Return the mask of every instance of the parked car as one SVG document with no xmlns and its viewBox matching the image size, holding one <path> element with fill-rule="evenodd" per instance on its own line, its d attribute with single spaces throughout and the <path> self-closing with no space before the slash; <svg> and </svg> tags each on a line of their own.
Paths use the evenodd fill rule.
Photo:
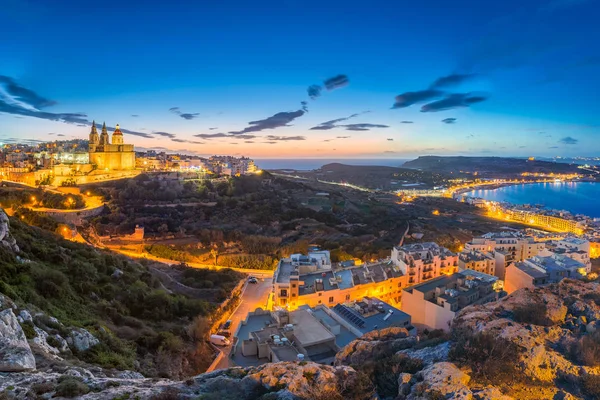
<svg viewBox="0 0 600 400">
<path fill-rule="evenodd" d="M 223 325 L 222 328 L 223 330 L 227 330 L 230 329 L 232 322 L 231 320 L 227 320 Z"/>
<path fill-rule="evenodd" d="M 257 278 L 255 277 L 250 277 L 248 280 L 249 283 L 253 284 L 257 284 L 258 282 Z"/>
<path fill-rule="evenodd" d="M 229 330 L 222 330 L 222 329 L 217 332 L 217 335 L 219 335 L 223 336 L 227 338 L 231 337 L 231 331 Z"/>
<path fill-rule="evenodd" d="M 228 340 L 225 336 L 213 334 L 213 335 L 210 336 L 210 342 L 218 346 L 228 346 L 230 343 L 229 338 Z"/>
</svg>

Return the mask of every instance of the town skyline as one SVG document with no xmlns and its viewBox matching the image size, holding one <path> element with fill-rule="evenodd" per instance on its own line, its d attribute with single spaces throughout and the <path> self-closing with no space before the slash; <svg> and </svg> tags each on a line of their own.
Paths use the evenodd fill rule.
<svg viewBox="0 0 600 400">
<path fill-rule="evenodd" d="M 596 54 L 600 35 L 593 24 L 600 10 L 597 0 L 563 0 L 514 2 L 476 7 L 461 7 L 460 2 L 448 10 L 443 2 L 428 5 L 376 3 L 367 7 L 350 2 L 319 10 L 312 4 L 291 1 L 260 5 L 269 8 L 269 14 L 241 2 L 227 5 L 186 5 L 185 10 L 176 3 L 146 6 L 133 2 L 126 5 L 109 1 L 98 7 L 77 8 L 66 2 L 52 8 L 36 1 L 0 0 L 7 17 L 6 32 L 21 32 L 0 46 L 0 139 L 1 143 L 29 142 L 87 138 L 93 119 L 99 127 L 105 121 L 111 133 L 118 122 L 128 141 L 141 150 L 153 149 L 202 155 L 215 154 L 249 155 L 255 158 L 410 158 L 424 154 L 478 156 L 594 156 L 600 151 L 596 138 L 600 131 L 595 112 L 599 105 L 595 95 L 600 86 L 597 76 L 600 60 Z"/>
</svg>

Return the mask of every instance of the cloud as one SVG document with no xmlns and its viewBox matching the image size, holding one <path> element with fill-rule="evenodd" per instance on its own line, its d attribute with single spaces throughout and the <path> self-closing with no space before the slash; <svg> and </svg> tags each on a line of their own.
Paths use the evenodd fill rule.
<svg viewBox="0 0 600 400">
<path fill-rule="evenodd" d="M 211 130 L 215 130 L 219 128 L 217 127 L 209 127 L 208 129 Z"/>
<path fill-rule="evenodd" d="M 337 136 L 336 139 L 344 139 L 351 138 L 351 136 Z"/>
<path fill-rule="evenodd" d="M 255 142 L 250 140 L 246 140 L 246 141 L 243 142 L 246 143 L 250 143 L 248 144 L 255 143 Z"/>
<path fill-rule="evenodd" d="M 559 140 L 559 144 L 560 143 L 568 145 L 574 145 L 578 143 L 578 139 L 573 138 L 573 137 L 568 136 Z"/>
<path fill-rule="evenodd" d="M 62 137 L 66 136 L 63 134 L 57 134 L 57 136 Z"/>
<path fill-rule="evenodd" d="M 307 139 L 303 136 L 281 136 L 269 135 L 264 138 L 268 141 L 302 141 Z"/>
<path fill-rule="evenodd" d="M 555 149 L 559 148 L 559 146 L 550 146 L 549 149 Z"/>
<path fill-rule="evenodd" d="M 219 138 L 230 137 L 230 135 L 223 133 L 216 133 L 214 134 L 197 134 L 193 136 L 197 137 L 207 139 Z"/>
<path fill-rule="evenodd" d="M 333 77 L 329 78 L 324 81 L 322 86 L 317 84 L 311 85 L 307 88 L 307 92 L 309 97 L 313 100 L 321 96 L 324 87 L 328 91 L 330 91 L 347 86 L 349 82 L 349 80 L 347 76 L 343 74 L 340 74 Z M 302 105 L 306 112 L 305 106 L 307 105 Z"/>
<path fill-rule="evenodd" d="M 456 94 L 449 94 L 446 98 L 430 103 L 426 104 L 421 107 L 421 112 L 434 112 L 448 110 L 461 107 L 467 107 L 473 104 L 484 101 L 488 98 L 482 95 L 474 95 L 470 93 L 458 93 Z"/>
<path fill-rule="evenodd" d="M 304 112 L 308 112 L 308 102 L 304 101 L 301 101 L 301 107 Z"/>
<path fill-rule="evenodd" d="M 132 114 L 131 117 L 138 117 L 140 116 L 136 114 Z"/>
<path fill-rule="evenodd" d="M 349 81 L 348 77 L 345 75 L 341 74 L 336 76 L 335 76 L 324 81 L 324 85 L 327 90 L 329 91 L 344 87 L 348 85 Z"/>
<path fill-rule="evenodd" d="M 458 120 L 455 118 L 446 118 L 440 121 L 444 123 L 447 124 L 453 124 Z"/>
<path fill-rule="evenodd" d="M 189 120 L 191 120 L 195 118 L 201 114 L 197 113 L 183 113 L 180 109 L 179 107 L 173 107 L 168 110 L 184 119 Z"/>
<path fill-rule="evenodd" d="M 339 126 L 343 127 L 347 130 L 352 131 L 367 131 L 371 129 L 372 128 L 389 128 L 389 126 L 387 125 L 378 124 L 362 123 L 357 123 L 359 124 L 355 124 L 341 125 Z"/>
<path fill-rule="evenodd" d="M 396 95 L 394 106 L 393 104 L 392 109 L 405 108 L 417 103 L 428 101 L 442 96 L 443 92 L 438 90 L 432 89 L 428 89 L 424 90 L 411 92 L 406 92 L 397 96 Z"/>
<path fill-rule="evenodd" d="M 360 114 L 356 113 L 346 117 L 344 117 L 324 122 L 314 127 L 310 128 L 310 130 L 328 130 L 333 129 L 337 127 L 336 123 L 342 122 L 360 115 Z"/>
<path fill-rule="evenodd" d="M 198 141 L 187 140 L 183 139 L 173 138 L 171 139 L 173 142 L 182 143 L 199 144 L 204 144 L 204 142 Z"/>
<path fill-rule="evenodd" d="M 47 134 L 49 135 L 53 135 L 56 133 L 52 132 L 50 133 Z"/>
<path fill-rule="evenodd" d="M 387 138 L 387 141 L 394 141 L 394 139 L 392 138 Z"/>
<path fill-rule="evenodd" d="M 307 88 L 307 90 L 308 96 L 313 100 L 319 97 L 320 97 L 322 91 L 322 87 L 318 85 L 312 85 Z"/>
<path fill-rule="evenodd" d="M 397 152 L 395 151 L 387 150 L 389 151 L 383 151 L 384 154 L 394 154 Z"/>
<path fill-rule="evenodd" d="M 300 110 L 288 112 L 280 112 L 272 116 L 262 120 L 251 121 L 247 124 L 251 125 L 240 131 L 235 131 L 229 132 L 229 134 L 238 135 L 253 132 L 259 132 L 265 130 L 275 129 L 276 128 L 290 126 L 289 123 L 298 118 L 302 116 L 307 112 L 301 109 Z"/>
<path fill-rule="evenodd" d="M 27 105 L 35 109 L 41 109 L 46 107 L 55 105 L 57 101 L 50 100 L 43 97 L 31 90 L 23 87 L 16 83 L 14 79 L 8 76 L 0 75 L 0 83 L 4 88 L 4 89 L 16 102 Z"/>
<path fill-rule="evenodd" d="M 412 124 L 415 122 L 411 121 L 405 120 L 400 122 L 403 124 Z"/>
<path fill-rule="evenodd" d="M 39 110 L 42 108 L 54 105 L 56 102 L 47 99 L 30 90 L 18 85 L 12 78 L 0 75 L 0 113 L 5 113 L 48 120 L 74 124 L 81 126 L 91 126 L 92 122 L 88 120 L 87 114 L 83 113 L 53 113 Z M 123 133 L 149 138 L 153 137 L 152 135 L 145 133 L 121 129 Z M 114 127 L 108 127 L 109 130 L 114 130 Z M 96 127 L 102 127 L 98 123 Z"/>
<path fill-rule="evenodd" d="M 447 76 L 439 78 L 431 84 L 430 88 L 434 89 L 439 88 L 444 88 L 458 85 L 462 83 L 472 79 L 478 75 L 475 74 L 452 74 Z"/>
<path fill-rule="evenodd" d="M 517 148 L 525 148 L 528 146 L 520 146 Z"/>
<path fill-rule="evenodd" d="M 169 132 L 154 131 L 155 132 L 151 132 L 155 135 L 157 135 L 170 138 L 172 139 L 176 137 L 176 135 L 175 134 L 167 133 Z"/>
</svg>

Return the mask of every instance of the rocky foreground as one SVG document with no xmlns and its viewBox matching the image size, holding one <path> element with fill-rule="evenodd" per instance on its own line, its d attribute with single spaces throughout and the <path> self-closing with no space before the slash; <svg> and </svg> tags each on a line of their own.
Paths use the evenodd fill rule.
<svg viewBox="0 0 600 400">
<path fill-rule="evenodd" d="M 94 337 L 76 329 L 64 340 L 51 341 L 56 347 L 49 344 L 47 338 L 53 332 L 3 295 L 0 301 L 0 390 L 6 398 L 18 399 L 72 397 L 87 399 L 121 399 L 128 398 L 151 399 L 359 399 L 473 399 L 477 400 L 540 399 L 594 399 L 600 396 L 600 343 L 597 339 L 600 328 L 600 288 L 598 284 L 566 280 L 542 289 L 519 291 L 500 301 L 465 309 L 455 319 L 452 338 L 444 335 L 412 337 L 401 327 L 372 332 L 351 343 L 338 353 L 334 367 L 308 362 L 273 363 L 251 368 L 233 368 L 199 375 L 183 382 L 145 378 L 133 371 L 109 371 L 79 362 L 71 356 L 83 346 L 94 346 Z M 22 326 L 33 322 L 35 337 L 26 339 Z"/>
</svg>

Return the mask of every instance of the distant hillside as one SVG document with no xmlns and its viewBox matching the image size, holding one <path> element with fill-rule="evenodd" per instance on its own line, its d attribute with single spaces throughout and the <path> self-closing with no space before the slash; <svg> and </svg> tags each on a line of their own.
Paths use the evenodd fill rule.
<svg viewBox="0 0 600 400">
<path fill-rule="evenodd" d="M 455 156 L 451 157 L 431 156 L 421 156 L 414 160 L 405 163 L 403 167 L 408 168 L 441 173 L 455 173 L 466 172 L 470 173 L 477 172 L 481 175 L 508 174 L 512 173 L 533 172 L 548 173 L 552 172 L 557 173 L 564 173 L 579 172 L 577 165 L 535 160 L 531 161 L 526 159 L 495 157 L 471 157 Z"/>
</svg>

